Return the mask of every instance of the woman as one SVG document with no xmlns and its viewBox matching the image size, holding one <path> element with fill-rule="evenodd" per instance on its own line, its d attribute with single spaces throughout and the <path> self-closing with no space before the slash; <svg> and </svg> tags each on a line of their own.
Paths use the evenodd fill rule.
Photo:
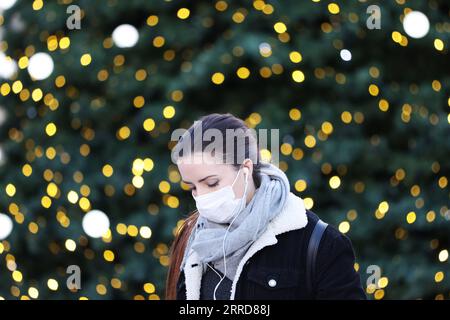
<svg viewBox="0 0 450 320">
<path fill-rule="evenodd" d="M 223 299 L 365 299 L 359 276 L 354 267 L 354 253 L 350 240 L 330 225 L 324 229 L 315 252 L 309 246 L 311 236 L 316 225 L 324 225 L 314 213 L 305 209 L 302 199 L 290 192 L 290 186 L 286 175 L 274 165 L 260 162 L 256 139 L 242 120 L 230 114 L 211 114 L 200 119 L 181 137 L 173 151 L 179 154 L 176 160 L 183 181 L 189 188 L 198 208 L 185 221 L 178 233 L 171 248 L 171 261 L 167 281 L 166 299 Z M 244 132 L 244 135 L 233 137 L 234 146 L 221 142 L 222 150 L 207 148 L 211 142 L 204 133 L 212 129 L 229 139 L 227 135 L 230 130 Z M 312 272 L 307 270 L 311 259 L 315 260 Z M 236 156 L 240 152 L 245 155 L 242 161 Z M 201 131 L 201 139 L 193 133 Z M 216 159 L 231 160 L 217 163 Z"/>
</svg>

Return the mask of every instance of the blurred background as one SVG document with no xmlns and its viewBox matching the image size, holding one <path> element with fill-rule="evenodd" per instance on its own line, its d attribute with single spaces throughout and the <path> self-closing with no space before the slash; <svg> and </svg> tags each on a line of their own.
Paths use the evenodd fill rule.
<svg viewBox="0 0 450 320">
<path fill-rule="evenodd" d="M 304 0 L 136 1 L 0 0 L 0 299 L 163 299 L 169 258 L 167 253 L 175 231 L 195 205 L 170 158 L 172 130 L 189 127 L 200 116 L 214 112 L 230 112 L 246 121 L 250 128 L 280 129 L 280 166 L 290 179 L 292 191 L 304 198 L 306 206 L 351 238 L 355 248 L 358 269 L 369 299 L 450 299 L 450 224 L 449 193 L 450 151 L 449 2 L 441 0 L 349 1 Z M 70 265 L 78 266 L 81 273 L 81 290 L 69 290 L 66 284 Z M 270 159 L 270 152 L 263 150 L 263 158 Z"/>
</svg>

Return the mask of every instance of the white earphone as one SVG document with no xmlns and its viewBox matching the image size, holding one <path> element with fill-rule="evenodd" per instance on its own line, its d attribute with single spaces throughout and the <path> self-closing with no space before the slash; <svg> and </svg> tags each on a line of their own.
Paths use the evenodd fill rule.
<svg viewBox="0 0 450 320">
<path fill-rule="evenodd" d="M 245 178 L 245 182 L 244 193 L 242 198 L 243 204 L 241 207 L 239 212 L 233 219 L 230 223 L 226 231 L 222 244 L 223 255 L 224 265 L 224 273 L 214 290 L 213 295 L 214 300 L 216 300 L 216 292 L 218 288 L 224 279 L 225 279 L 227 272 L 226 256 L 225 245 L 226 237 L 232 225 L 236 219 L 242 211 L 243 207 L 245 207 L 246 203 L 246 198 L 248 186 L 248 177 L 249 169 L 246 167 L 244 167 L 243 170 Z M 216 272 L 216 274 L 220 275 Z"/>
</svg>

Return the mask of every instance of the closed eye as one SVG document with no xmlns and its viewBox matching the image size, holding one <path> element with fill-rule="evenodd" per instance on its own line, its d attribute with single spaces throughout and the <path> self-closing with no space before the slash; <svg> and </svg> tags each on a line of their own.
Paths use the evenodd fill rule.
<svg viewBox="0 0 450 320">
<path fill-rule="evenodd" d="M 212 184 L 207 184 L 209 188 L 213 188 L 217 186 L 218 186 L 219 182 L 218 180 L 217 182 L 216 182 Z M 189 188 L 189 191 L 192 191 L 196 189 L 195 186 L 193 186 Z"/>
<path fill-rule="evenodd" d="M 219 183 L 219 181 L 216 182 L 212 184 L 208 184 L 208 187 L 212 188 L 217 186 Z"/>
</svg>

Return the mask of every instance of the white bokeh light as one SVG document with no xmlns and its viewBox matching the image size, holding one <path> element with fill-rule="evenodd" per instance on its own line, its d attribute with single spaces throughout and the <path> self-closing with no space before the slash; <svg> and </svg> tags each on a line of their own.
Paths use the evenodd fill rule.
<svg viewBox="0 0 450 320">
<path fill-rule="evenodd" d="M 115 28 L 115 29 L 112 34 L 112 37 L 113 41 L 117 47 L 123 48 L 127 48 L 132 47 L 137 43 L 139 38 L 139 34 L 136 28 L 133 26 L 129 24 L 124 24 Z"/>
<path fill-rule="evenodd" d="M 342 60 L 346 61 L 350 61 L 352 59 L 352 55 L 350 51 L 347 49 L 342 49 L 340 52 L 340 56 Z"/>
<path fill-rule="evenodd" d="M 12 7 L 16 2 L 16 0 L 0 0 L 0 10 L 6 10 Z"/>
<path fill-rule="evenodd" d="M 50 76 L 54 68 L 54 64 L 52 59 L 50 55 L 46 53 L 35 53 L 29 60 L 28 71 L 31 77 L 36 80 L 41 80 L 45 79 Z"/>
<path fill-rule="evenodd" d="M 13 224 L 12 219 L 8 216 L 2 213 L 0 213 L 0 240 L 6 239 L 11 233 L 13 228 Z"/>
<path fill-rule="evenodd" d="M 83 229 L 85 233 L 89 236 L 93 238 L 99 238 L 105 235 L 108 231 L 110 226 L 110 222 L 108 216 L 103 212 L 99 210 L 91 210 L 83 217 L 82 224 Z"/>
<path fill-rule="evenodd" d="M 430 25 L 429 21 L 426 15 L 419 11 L 411 11 L 404 17 L 403 22 L 403 27 L 405 31 L 410 37 L 415 38 L 422 38 L 427 35 L 429 31 Z"/>
<path fill-rule="evenodd" d="M 269 43 L 264 42 L 259 45 L 259 50 L 261 55 L 265 57 L 270 56 L 272 52 L 272 49 Z"/>
<path fill-rule="evenodd" d="M 4 53 L 0 52 L 0 77 L 5 79 L 9 79 L 17 70 L 17 63 L 11 58 L 6 56 Z"/>
</svg>

